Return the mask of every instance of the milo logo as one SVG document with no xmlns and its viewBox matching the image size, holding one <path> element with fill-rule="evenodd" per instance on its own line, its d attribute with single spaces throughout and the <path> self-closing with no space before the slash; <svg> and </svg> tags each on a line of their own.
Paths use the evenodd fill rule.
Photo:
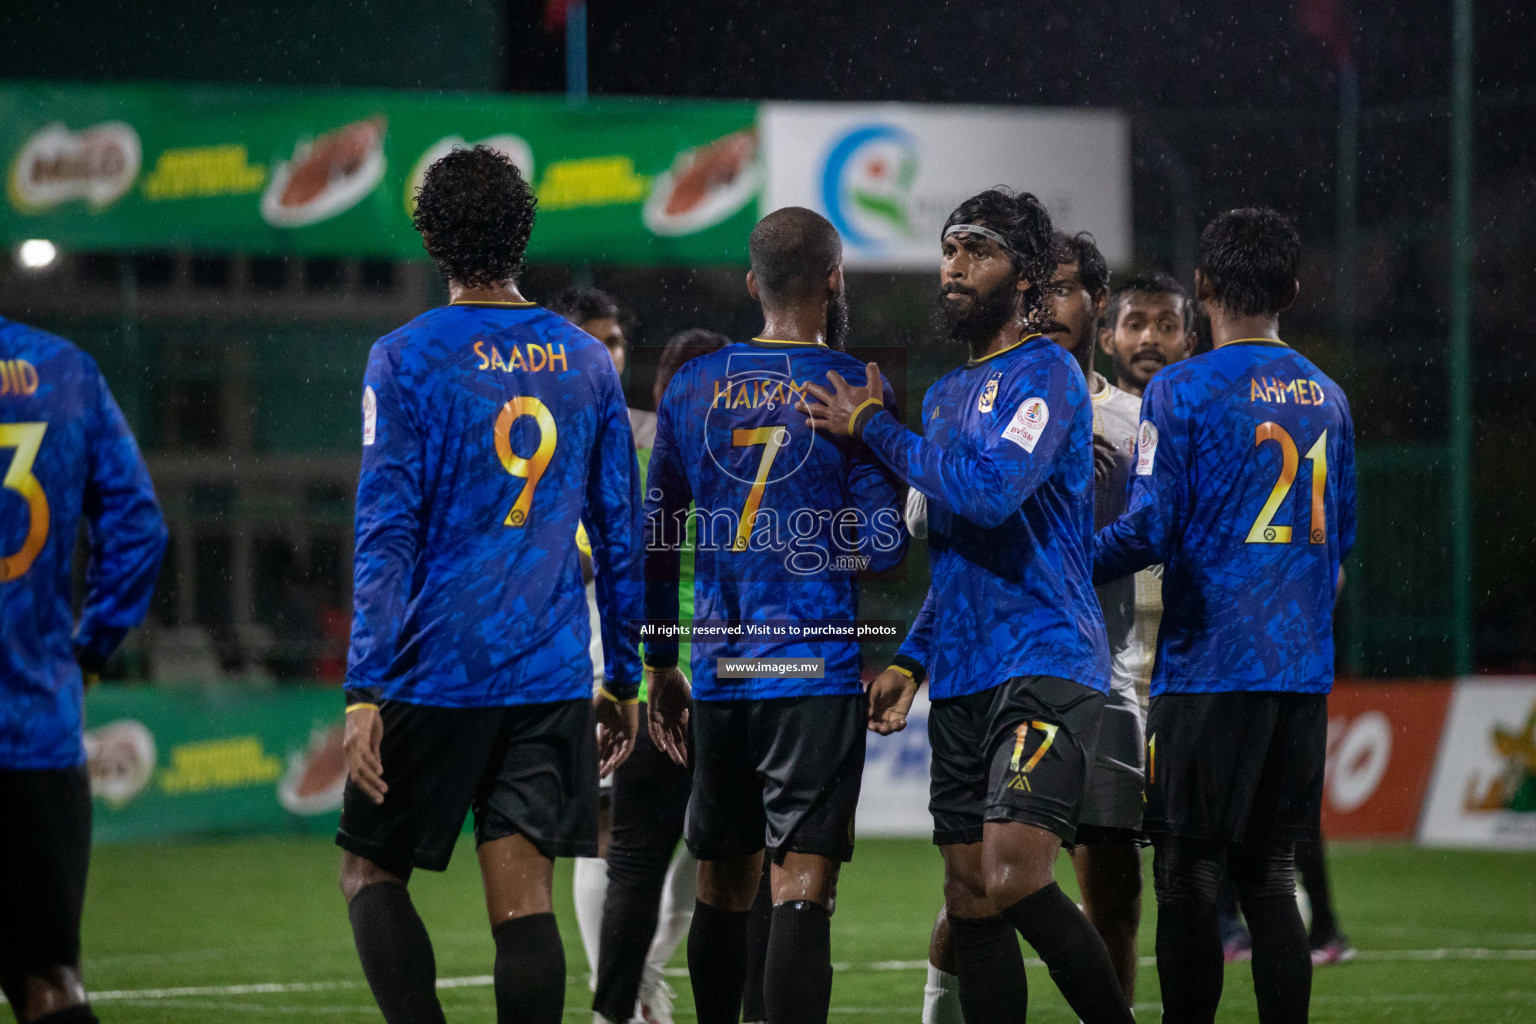
<svg viewBox="0 0 1536 1024">
<path fill-rule="evenodd" d="M 74 132 L 61 123 L 50 124 L 29 138 L 18 154 L 10 170 L 8 193 L 13 206 L 23 212 L 39 212 L 72 200 L 84 200 L 98 210 L 116 201 L 130 189 L 141 167 L 141 143 L 133 127 L 123 122 L 107 122 Z"/>
</svg>

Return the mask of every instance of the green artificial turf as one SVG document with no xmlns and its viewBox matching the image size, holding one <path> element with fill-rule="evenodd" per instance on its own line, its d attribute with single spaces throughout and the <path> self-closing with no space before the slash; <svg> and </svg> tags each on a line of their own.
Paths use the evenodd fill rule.
<svg viewBox="0 0 1536 1024">
<path fill-rule="evenodd" d="M 201 1024 L 212 1021 L 375 1022 L 380 1020 L 361 976 L 336 878 L 339 853 L 332 845 L 311 838 L 99 847 L 94 854 L 84 933 L 86 980 L 105 1024 Z M 1403 845 L 1340 845 L 1330 849 L 1338 914 L 1362 956 L 1352 963 L 1317 971 L 1311 1020 L 1344 1024 L 1423 1021 L 1444 1024 L 1536 1021 L 1536 854 L 1425 850 Z M 833 927 L 833 956 L 840 966 L 834 984 L 833 1021 L 918 1021 L 928 930 L 939 901 L 940 861 L 927 842 L 865 839 L 843 875 Z M 464 840 L 447 874 L 418 873 L 411 887 L 434 941 L 440 979 L 468 979 L 441 994 L 449 1021 L 494 1022 L 494 999 L 488 981 L 493 955 L 473 851 Z M 557 873 L 557 903 L 568 963 L 567 1020 L 591 1020 L 584 959 L 571 910 L 569 861 Z M 1068 1024 L 1074 1020 L 1042 967 L 1030 966 L 1030 1020 Z M 1220 1021 L 1256 1020 L 1247 967 L 1228 967 Z M 1142 967 L 1136 999 L 1139 1021 L 1159 1019 L 1157 975 L 1151 965 Z M 1143 955 L 1152 954 L 1155 920 L 1149 885 L 1141 941 Z M 677 977 L 679 1021 L 692 1020 L 687 978 Z M 1070 870 L 1062 870 L 1063 887 L 1075 892 Z"/>
</svg>

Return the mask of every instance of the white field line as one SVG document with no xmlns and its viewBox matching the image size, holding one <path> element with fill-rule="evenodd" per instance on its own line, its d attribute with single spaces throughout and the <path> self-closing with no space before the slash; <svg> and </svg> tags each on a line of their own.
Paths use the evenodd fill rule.
<svg viewBox="0 0 1536 1024">
<path fill-rule="evenodd" d="M 139 989 L 121 989 L 92 992 L 89 997 L 92 1002 L 177 999 L 366 990 L 365 982 L 356 980 L 281 983 L 277 982 L 214 986 L 189 986 Z M 1536 949 L 1443 948 L 1427 950 L 1362 950 L 1356 955 L 1358 960 L 1381 962 L 1464 961 L 1536 961 Z M 835 972 L 896 972 L 926 970 L 927 960 L 893 960 L 859 964 L 833 963 Z M 478 988 L 490 987 L 495 983 L 492 974 L 437 979 L 436 986 L 440 989 Z M 667 976 L 687 977 L 686 968 L 667 968 Z M 1155 966 L 1155 957 L 1143 956 L 1139 962 L 1142 967 Z M 1037 967 L 1043 964 L 1038 959 L 1028 958 L 1026 964 Z M 6 1001 L 0 996 L 0 1006 Z"/>
</svg>

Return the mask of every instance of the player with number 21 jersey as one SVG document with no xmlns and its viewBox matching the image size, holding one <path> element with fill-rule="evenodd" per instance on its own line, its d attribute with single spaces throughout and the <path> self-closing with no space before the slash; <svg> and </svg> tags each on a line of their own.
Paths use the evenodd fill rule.
<svg viewBox="0 0 1536 1024">
<path fill-rule="evenodd" d="M 1355 527 L 1354 439 L 1348 402 L 1341 388 L 1306 358 L 1279 341 L 1260 339 L 1233 343 L 1160 371 L 1145 391 L 1128 514 L 1098 533 L 1094 579 L 1099 583 L 1165 561 L 1164 591 L 1182 595 L 1167 604 L 1160 632 L 1151 694 L 1262 691 L 1328 693 L 1333 679 L 1332 604 L 1340 565 L 1353 543 Z"/>
</svg>

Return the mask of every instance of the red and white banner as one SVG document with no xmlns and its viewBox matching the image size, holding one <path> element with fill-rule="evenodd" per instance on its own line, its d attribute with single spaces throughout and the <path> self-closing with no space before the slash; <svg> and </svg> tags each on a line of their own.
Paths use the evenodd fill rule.
<svg viewBox="0 0 1536 1024">
<path fill-rule="evenodd" d="M 1441 744 L 1419 837 L 1425 845 L 1536 848 L 1536 677 L 1498 679 L 1464 679 L 1458 684 Z"/>
<path fill-rule="evenodd" d="M 1328 753 L 1322 816 L 1323 831 L 1330 838 L 1408 839 L 1414 835 L 1453 688 L 1450 682 L 1339 682 L 1329 696 Z"/>
</svg>

